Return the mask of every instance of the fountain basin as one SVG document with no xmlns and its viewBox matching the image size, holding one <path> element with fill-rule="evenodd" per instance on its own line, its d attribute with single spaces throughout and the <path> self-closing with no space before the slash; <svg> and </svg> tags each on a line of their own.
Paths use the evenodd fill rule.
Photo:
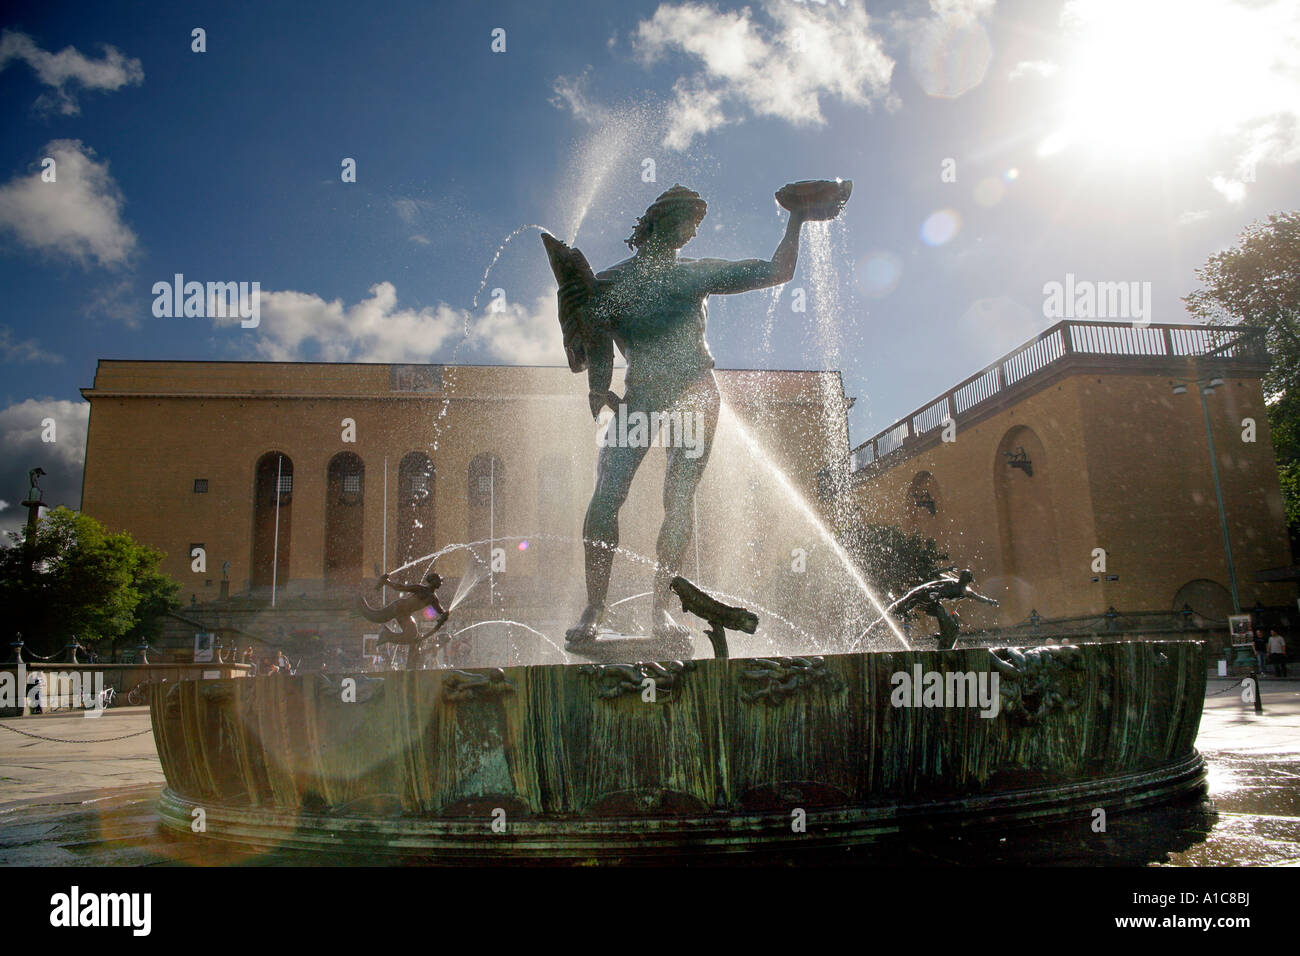
<svg viewBox="0 0 1300 956">
<path fill-rule="evenodd" d="M 346 700 L 341 676 L 310 675 L 180 682 L 150 703 L 155 737 L 167 782 L 159 808 L 164 825 L 189 833 L 196 808 L 204 809 L 207 837 L 266 847 L 426 855 L 449 860 L 626 858 L 854 843 L 896 831 L 1090 815 L 1170 800 L 1202 785 L 1205 769 L 1194 747 L 1207 678 L 1201 646 L 1193 642 L 1133 642 L 1016 652 L 964 649 L 630 665 L 542 665 L 478 671 L 421 671 L 356 676 L 355 700 Z M 968 706 L 899 706 L 899 674 L 999 675 L 999 708 L 991 718 Z"/>
</svg>

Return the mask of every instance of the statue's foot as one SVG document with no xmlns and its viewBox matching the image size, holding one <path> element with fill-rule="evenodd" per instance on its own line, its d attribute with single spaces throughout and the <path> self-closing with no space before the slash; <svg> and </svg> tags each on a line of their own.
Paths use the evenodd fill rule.
<svg viewBox="0 0 1300 956">
<path fill-rule="evenodd" d="M 589 645 L 596 640 L 604 613 L 604 609 L 596 606 L 588 606 L 584 611 L 579 623 L 566 631 L 566 646 L 575 647 Z"/>
<path fill-rule="evenodd" d="M 690 628 L 676 622 L 666 610 L 659 609 L 652 613 L 652 636 L 658 640 L 667 640 L 690 641 L 693 633 Z"/>
</svg>

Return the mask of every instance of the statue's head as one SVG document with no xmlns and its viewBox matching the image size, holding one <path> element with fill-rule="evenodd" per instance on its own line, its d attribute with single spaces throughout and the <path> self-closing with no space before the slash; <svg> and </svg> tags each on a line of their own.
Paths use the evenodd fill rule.
<svg viewBox="0 0 1300 956">
<path fill-rule="evenodd" d="M 435 590 L 442 585 L 442 580 L 439 574 L 432 570 L 430 570 L 426 575 L 424 580 L 426 585 Z"/>
<path fill-rule="evenodd" d="M 964 569 L 960 571 L 958 582 L 963 585 L 971 583 L 974 579 L 973 572 L 969 569 Z"/>
<path fill-rule="evenodd" d="M 698 193 L 678 183 L 661 194 L 638 220 L 632 235 L 626 241 L 628 246 L 636 251 L 651 244 L 667 249 L 680 249 L 693 237 L 707 210 L 707 204 Z"/>
</svg>

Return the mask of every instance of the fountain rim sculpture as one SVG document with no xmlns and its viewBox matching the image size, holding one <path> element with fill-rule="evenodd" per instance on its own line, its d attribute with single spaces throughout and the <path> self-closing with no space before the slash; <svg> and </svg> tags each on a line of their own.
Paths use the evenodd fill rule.
<svg viewBox="0 0 1300 956">
<path fill-rule="evenodd" d="M 425 856 L 443 860 L 579 861 L 812 848 L 866 842 L 900 831 L 934 831 L 1084 818 L 1100 805 L 1109 813 L 1172 801 L 1204 787 L 1205 763 L 1193 746 L 1206 682 L 1201 643 L 1130 641 L 1030 648 L 873 652 L 806 658 L 737 658 L 635 665 L 553 664 L 497 669 L 392 672 L 366 681 L 369 697 L 358 705 L 409 734 L 384 765 L 328 782 L 318 772 L 359 746 L 354 714 L 320 696 L 330 678 L 278 676 L 178 683 L 150 709 L 168 783 L 158 807 L 165 827 L 189 832 L 196 807 L 204 810 L 208 838 L 267 848 Z M 1037 708 L 1004 709 L 990 720 L 928 709 L 882 708 L 888 668 L 919 666 L 943 671 L 979 660 L 998 672 L 1037 682 Z M 610 775 L 589 757 L 603 744 L 554 736 L 568 725 L 616 739 L 641 755 L 640 768 L 607 749 L 604 756 L 623 769 Z M 696 762 L 719 765 L 682 790 L 680 760 L 668 740 L 694 747 Z M 1002 755 L 977 786 L 956 747 Z M 669 691 L 656 705 L 642 702 L 637 675 L 662 672 Z M 470 782 L 492 761 L 508 768 L 513 791 Z M 819 731 L 784 751 L 771 733 L 801 733 L 812 721 Z M 889 777 L 889 761 L 919 768 L 923 781 Z M 256 798 L 229 798 L 260 771 Z M 214 723 L 241 742 L 216 744 Z M 835 750 L 836 736 L 852 738 L 860 749 Z M 337 800 L 360 782 L 379 789 Z M 791 810 L 803 809 L 804 829 L 791 830 Z M 509 821 L 503 834 L 492 831 L 494 810 Z M 588 799 L 574 794 L 596 780 Z M 294 729 L 290 714 L 308 722 Z"/>
</svg>

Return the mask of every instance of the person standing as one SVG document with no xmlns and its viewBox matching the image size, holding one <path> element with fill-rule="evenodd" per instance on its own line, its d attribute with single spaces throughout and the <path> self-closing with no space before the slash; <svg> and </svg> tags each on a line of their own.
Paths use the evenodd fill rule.
<svg viewBox="0 0 1300 956">
<path fill-rule="evenodd" d="M 1284 640 L 1277 630 L 1273 629 L 1268 641 L 1268 648 L 1271 662 L 1273 663 L 1275 676 L 1282 677 L 1287 677 L 1286 659 L 1287 655 L 1287 648 Z"/>
<path fill-rule="evenodd" d="M 1254 650 L 1257 658 L 1258 670 L 1262 675 L 1266 670 L 1266 664 L 1268 641 L 1263 630 L 1257 627 L 1252 633 L 1252 641 Z"/>
</svg>

